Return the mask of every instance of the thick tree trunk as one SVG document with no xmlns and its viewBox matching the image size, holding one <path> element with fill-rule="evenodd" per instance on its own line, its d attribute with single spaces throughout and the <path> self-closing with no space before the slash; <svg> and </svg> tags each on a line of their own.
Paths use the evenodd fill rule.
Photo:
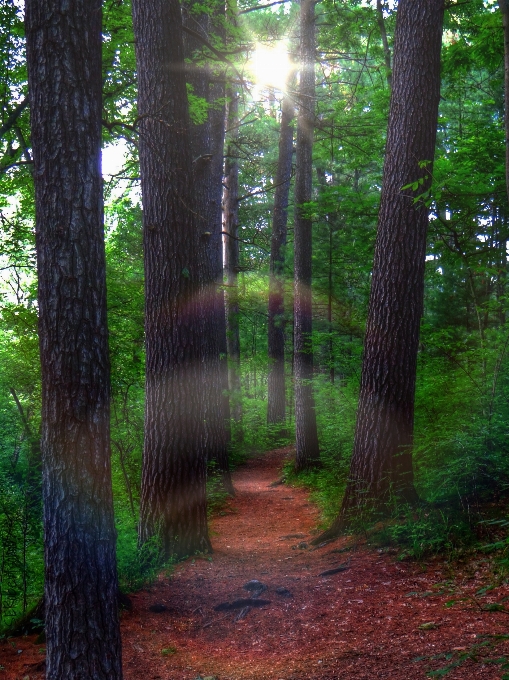
<svg viewBox="0 0 509 680">
<path fill-rule="evenodd" d="M 239 426 L 242 420 L 241 386 L 240 377 L 240 343 L 238 275 L 239 267 L 238 212 L 238 177 L 239 171 L 236 142 L 238 135 L 238 94 L 231 90 L 229 98 L 227 124 L 229 135 L 225 165 L 225 186 L 223 203 L 224 225 L 224 268 L 226 283 L 225 299 L 226 315 L 226 327 L 228 366 L 228 374 L 232 417 Z"/>
<path fill-rule="evenodd" d="M 110 382 L 107 331 L 101 159 L 101 1 L 26 0 L 26 34 L 36 201 L 36 237 L 38 276 L 39 330 L 42 373 L 42 449 L 44 511 L 46 635 L 47 639 L 46 677 L 50 680 L 122 679 L 120 634 L 117 607 L 117 583 L 109 440 Z"/>
<path fill-rule="evenodd" d="M 207 118 L 202 124 L 191 124 L 190 138 L 193 161 L 195 196 L 195 207 L 200 235 L 200 270 L 203 295 L 204 326 L 202 330 L 204 355 L 205 381 L 203 385 L 205 406 L 205 453 L 207 460 L 215 463 L 224 490 L 230 494 L 234 494 L 228 462 L 229 426 L 229 407 L 226 411 L 223 390 L 224 367 L 220 355 L 221 349 L 226 343 L 226 332 L 222 262 L 222 195 L 225 106 L 217 103 L 225 100 L 224 84 L 216 81 L 212 86 L 210 68 L 205 64 L 194 63 L 202 44 L 195 38 L 186 35 L 185 46 L 186 57 L 191 61 L 187 79 L 192 86 L 194 95 L 202 98 L 210 104 Z M 206 14 L 197 15 L 193 10 L 194 3 L 189 3 L 188 8 L 194 29 L 199 25 L 206 36 L 216 31 L 210 16 Z M 224 16 L 224 7 L 221 17 L 216 17 L 220 23 Z"/>
<path fill-rule="evenodd" d="M 267 422 L 271 424 L 285 423 L 285 367 L 284 363 L 285 345 L 284 272 L 288 209 L 293 152 L 293 129 L 294 107 L 289 95 L 285 93 L 282 104 L 278 165 L 276 176 L 276 187 L 274 197 L 273 220 L 271 240 L 269 294 L 268 309 L 268 357 L 270 363 L 268 377 L 268 399 Z"/>
<path fill-rule="evenodd" d="M 189 139 L 189 121 L 184 62 L 181 10 L 178 0 L 133 0 L 132 7 L 136 45 L 140 141 L 139 146 L 143 207 L 145 274 L 146 392 L 144 445 L 139 536 L 141 542 L 160 534 L 166 555 L 184 556 L 211 549 L 207 528 L 206 501 L 206 461 L 204 450 L 203 349 L 202 345 L 201 280 L 199 269 L 200 236 L 194 208 L 192 160 Z"/>
<path fill-rule="evenodd" d="M 319 462 L 319 449 L 314 401 L 312 389 L 313 365 L 312 338 L 312 220 L 307 216 L 305 204 L 312 199 L 312 160 L 314 129 L 315 91 L 315 0 L 302 0 L 300 11 L 300 58 L 301 64 L 299 94 L 299 107 L 297 123 L 297 137 L 295 189 L 294 254 L 294 356 L 295 390 L 296 452 L 295 466 L 297 471 L 316 466 Z"/>
<path fill-rule="evenodd" d="M 413 482 L 412 455 L 416 371 L 420 321 L 423 307 L 424 274 L 428 212 L 425 195 L 431 184 L 440 91 L 440 59 L 443 18 L 443 0 L 399 0 L 394 53 L 393 86 L 389 118 L 382 190 L 365 344 L 356 432 L 349 479 L 340 514 L 333 530 L 338 530 L 362 516 L 369 518 L 379 511 L 384 512 L 392 495 L 412 503 L 417 500 Z M 403 187 L 416 182 L 416 189 Z"/>
<path fill-rule="evenodd" d="M 499 6 L 501 11 L 504 31 L 504 113 L 505 135 L 506 159 L 506 188 L 509 201 L 509 0 L 499 0 Z"/>
</svg>

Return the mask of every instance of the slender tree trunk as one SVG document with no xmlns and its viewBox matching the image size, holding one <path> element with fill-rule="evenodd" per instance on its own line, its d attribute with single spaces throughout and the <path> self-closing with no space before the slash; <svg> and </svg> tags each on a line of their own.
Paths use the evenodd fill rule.
<svg viewBox="0 0 509 680">
<path fill-rule="evenodd" d="M 506 188 L 509 201 L 509 0 L 498 0 L 502 16 L 504 35 L 504 113 L 505 135 L 506 159 Z"/>
<path fill-rule="evenodd" d="M 379 511 L 384 512 L 392 495 L 396 495 L 406 501 L 415 502 L 417 498 L 413 482 L 412 455 L 415 385 L 420 321 L 423 307 L 424 273 L 428 209 L 421 195 L 430 188 L 435 144 L 440 92 L 440 59 L 444 5 L 442 0 L 399 0 L 395 39 L 393 83 L 388 129 L 382 193 L 375 252 L 354 447 L 348 484 L 339 516 L 329 533 L 333 534 L 362 516 L 369 518 Z M 422 179 L 416 190 L 405 187 Z"/>
<path fill-rule="evenodd" d="M 193 161 L 195 196 L 195 207 L 200 235 L 200 271 L 204 297 L 204 326 L 202 331 L 204 355 L 205 381 L 203 385 L 205 406 L 205 453 L 207 460 L 215 462 L 224 490 L 230 494 L 234 493 L 228 462 L 229 427 L 225 415 L 225 404 L 223 394 L 223 374 L 224 370 L 219 351 L 226 341 L 225 307 L 222 286 L 222 195 L 225 106 L 217 103 L 225 100 L 224 84 L 216 81 L 212 87 L 210 67 L 206 64 L 200 64 L 191 60 L 196 59 L 202 44 L 196 39 L 186 35 L 185 45 L 186 56 L 191 62 L 187 79 L 192 86 L 194 95 L 203 98 L 209 105 L 207 119 L 201 124 L 191 124 L 190 138 Z M 194 29 L 199 25 L 206 36 L 215 31 L 212 19 L 208 14 L 197 15 L 193 10 L 194 3 L 189 3 L 188 10 L 193 22 L 188 19 Z"/>
<path fill-rule="evenodd" d="M 377 21 L 379 28 L 384 52 L 384 56 L 387 82 L 390 90 L 392 86 L 392 75 L 391 54 L 387 34 L 383 12 L 383 4 L 382 0 L 377 0 L 376 9 L 377 17 Z"/>
<path fill-rule="evenodd" d="M 288 206 L 293 154 L 293 127 L 294 107 L 289 95 L 285 94 L 282 101 L 282 108 L 279 144 L 279 152 L 274 199 L 273 218 L 271 241 L 269 293 L 268 310 L 268 357 L 270 363 L 268 377 L 268 399 L 267 422 L 273 424 L 285 422 L 285 371 L 284 356 L 285 352 L 284 281 L 285 249 L 287 237 L 287 228 Z"/>
<path fill-rule="evenodd" d="M 327 314 L 329 333 L 328 347 L 329 351 L 329 379 L 332 385 L 335 380 L 335 362 L 333 336 L 333 315 L 332 311 L 333 291 L 333 254 L 334 218 L 329 213 L 325 217 L 328 227 L 328 239 L 329 243 L 328 256 L 328 291 Z M 317 173 L 320 186 L 322 190 L 327 186 L 326 174 L 323 168 L 317 167 Z"/>
<path fill-rule="evenodd" d="M 333 315 L 332 311 L 333 289 L 333 220 L 329 219 L 329 255 L 328 286 L 328 315 L 329 337 L 329 378 L 332 385 L 335 381 L 335 361 L 333 335 Z"/>
<path fill-rule="evenodd" d="M 27 55 L 36 202 L 36 233 L 40 345 L 42 374 L 42 451 L 45 553 L 45 611 L 47 644 L 46 673 L 48 680 L 122 679 L 121 647 L 117 605 L 117 581 L 110 459 L 110 370 L 108 353 L 101 161 L 101 1 L 27 0 L 25 7 Z"/>
<path fill-rule="evenodd" d="M 206 501 L 206 459 L 204 451 L 204 405 L 202 386 L 204 382 L 202 332 L 204 322 L 201 299 L 201 277 L 199 269 L 200 237 L 194 207 L 192 163 L 189 136 L 189 118 L 185 75 L 181 12 L 178 0 L 132 0 L 138 76 L 138 108 L 140 119 L 140 140 L 139 147 L 143 205 L 145 274 L 146 393 L 145 427 L 139 535 L 141 543 L 160 534 L 166 555 L 184 556 L 211 549 L 207 528 Z"/>
<path fill-rule="evenodd" d="M 319 463 L 319 449 L 314 401 L 312 389 L 313 365 L 312 338 L 312 220 L 307 216 L 305 204 L 312 199 L 312 159 L 314 131 L 315 91 L 315 21 L 314 0 L 302 0 L 300 11 L 300 58 L 301 64 L 299 94 L 299 107 L 297 125 L 297 148 L 295 186 L 294 257 L 294 352 L 295 387 L 296 450 L 296 471 L 315 466 Z"/>
<path fill-rule="evenodd" d="M 241 424 L 242 416 L 240 370 L 239 298 L 238 276 L 239 268 L 238 211 L 238 175 L 239 171 L 236 142 L 238 135 L 238 106 L 239 98 L 237 93 L 232 91 L 229 97 L 227 125 L 229 136 L 225 165 L 225 186 L 223 203 L 224 223 L 224 267 L 226 282 L 225 302 L 226 310 L 226 329 L 229 385 L 232 417 L 237 424 Z"/>
</svg>

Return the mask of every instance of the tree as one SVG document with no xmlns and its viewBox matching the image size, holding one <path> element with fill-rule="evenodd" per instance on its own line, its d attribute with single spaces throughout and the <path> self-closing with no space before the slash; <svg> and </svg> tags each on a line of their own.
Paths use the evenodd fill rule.
<svg viewBox="0 0 509 680">
<path fill-rule="evenodd" d="M 184 556 L 211 549 L 207 528 L 204 406 L 201 387 L 204 379 L 202 364 L 203 352 L 201 330 L 204 324 L 199 259 L 200 247 L 194 207 L 191 152 L 189 140 L 189 115 L 185 75 L 181 10 L 178 0 L 135 0 L 132 4 L 138 78 L 139 146 L 143 207 L 145 282 L 146 387 L 145 426 L 139 535 L 141 543 L 159 534 L 166 555 Z"/>
<path fill-rule="evenodd" d="M 413 481 L 412 452 L 416 372 L 420 322 L 423 310 L 424 273 L 428 219 L 428 198 L 431 185 L 440 92 L 440 59 L 444 5 L 442 0 L 399 0 L 394 51 L 394 67 L 381 200 L 366 332 L 355 440 L 349 478 L 340 513 L 327 535 L 333 535 L 362 514 L 385 509 L 392 493 L 411 503 L 417 499 Z"/>
<path fill-rule="evenodd" d="M 184 44 L 187 58 L 190 63 L 187 79 L 192 88 L 192 97 L 205 111 L 198 106 L 191 124 L 190 137 L 193 162 L 196 213 L 201 245 L 199 269 L 204 296 L 202 340 L 203 338 L 205 377 L 205 457 L 215 464 L 224 490 L 233 496 L 234 492 L 229 469 L 228 453 L 229 433 L 229 407 L 227 388 L 224 384 L 226 364 L 226 325 L 223 289 L 222 237 L 223 152 L 225 129 L 225 92 L 224 79 L 219 74 L 213 78 L 212 68 L 202 53 L 203 43 L 196 36 L 196 26 L 210 40 L 209 32 L 223 37 L 224 4 L 210 14 L 194 10 L 197 3 L 191 2 L 186 9 L 185 15 L 192 34 L 185 36 Z"/>
<path fill-rule="evenodd" d="M 312 335 L 312 223 L 306 204 L 312 200 L 312 161 L 315 115 L 315 0 L 302 0 L 300 11 L 300 60 L 301 64 L 299 88 L 299 103 L 297 123 L 296 165 L 295 186 L 294 253 L 294 360 L 295 381 L 296 471 L 317 465 L 319 459 L 319 448 L 314 400 L 312 388 L 313 366 Z"/>
<path fill-rule="evenodd" d="M 238 276 L 239 270 L 239 251 L 238 220 L 239 199 L 238 182 L 239 170 L 237 144 L 239 129 L 239 119 L 238 114 L 239 96 L 234 88 L 229 88 L 227 125 L 228 139 L 226 152 L 223 208 L 224 230 L 225 237 L 224 246 L 224 267 L 226 283 L 225 295 L 227 348 L 229 385 L 231 401 L 231 410 L 234 421 L 240 426 L 242 417 L 240 370 L 239 304 Z"/>
<path fill-rule="evenodd" d="M 284 308 L 284 279 L 285 249 L 287 237 L 287 228 L 288 206 L 293 154 L 293 130 L 294 106 L 289 94 L 285 93 L 282 101 L 278 161 L 275 186 L 271 242 L 268 317 L 268 357 L 269 361 L 267 422 L 271 424 L 284 423 L 286 402 L 285 395 L 284 354 L 285 347 Z"/>
<path fill-rule="evenodd" d="M 504 36 L 504 118 L 506 141 L 506 183 L 508 199 L 509 199 L 509 0 L 498 0 L 503 22 Z"/>
<path fill-rule="evenodd" d="M 42 371 L 42 441 L 45 553 L 45 602 L 48 678 L 105 679 L 122 678 L 120 634 L 117 607 L 117 581 L 110 463 L 109 420 L 110 378 L 107 331 L 101 164 L 101 1 L 26 0 L 26 35 L 36 202 L 36 229 L 40 347 Z"/>
</svg>

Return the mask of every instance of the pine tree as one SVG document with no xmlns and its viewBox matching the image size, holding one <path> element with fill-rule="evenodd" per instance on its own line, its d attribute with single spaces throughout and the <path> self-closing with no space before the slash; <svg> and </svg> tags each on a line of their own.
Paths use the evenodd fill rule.
<svg viewBox="0 0 509 680">
<path fill-rule="evenodd" d="M 340 513 L 333 526 L 325 535 L 333 535 L 361 515 L 385 509 L 392 493 L 411 503 L 417 499 L 413 481 L 412 454 L 416 373 L 420 323 L 423 310 L 424 275 L 428 213 L 426 200 L 431 185 L 440 93 L 440 61 L 444 5 L 443 0 L 399 0 L 394 51 L 394 66 L 381 199 L 365 342 L 355 440 L 349 478 Z"/>
<path fill-rule="evenodd" d="M 36 229 L 40 349 L 42 370 L 42 437 L 45 561 L 45 611 L 47 644 L 46 677 L 50 680 L 122 679 L 120 631 L 117 608 L 117 582 L 110 460 L 110 372 L 108 352 L 101 163 L 101 0 L 26 0 L 26 35 L 36 202 Z"/>
<path fill-rule="evenodd" d="M 207 526 L 206 503 L 206 472 L 203 385 L 203 307 L 199 261 L 200 247 L 193 191 L 188 105 L 185 75 L 181 9 L 178 0 L 134 0 L 132 4 L 138 76 L 139 146 L 143 209 L 145 284 L 146 388 L 145 425 L 139 537 L 142 542 L 160 534 L 166 555 L 184 556 L 211 549 Z"/>
</svg>

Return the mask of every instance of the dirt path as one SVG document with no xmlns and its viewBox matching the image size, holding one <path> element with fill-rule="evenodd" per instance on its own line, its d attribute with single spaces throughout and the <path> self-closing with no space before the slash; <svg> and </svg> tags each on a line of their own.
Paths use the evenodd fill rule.
<svg viewBox="0 0 509 680">
<path fill-rule="evenodd" d="M 447 676 L 450 680 L 499 679 L 502 675 L 500 664 L 485 662 L 509 653 L 509 644 L 486 636 L 508 632 L 509 617 L 501 612 L 482 612 L 473 600 L 466 600 L 445 608 L 446 601 L 476 592 L 485 582 L 487 565 L 480 560 L 455 576 L 444 561 L 432 561 L 428 564 L 398 563 L 393 556 L 358 546 L 348 550 L 353 541 L 345 538 L 313 551 L 306 546 L 319 516 L 304 490 L 271 484 L 279 478 L 282 462 L 292 451 L 282 449 L 251 460 L 236 472 L 234 479 L 237 495 L 223 515 L 212 520 L 213 557 L 187 561 L 177 566 L 171 579 L 162 578 L 149 590 L 132 595 L 134 611 L 122 613 L 125 680 L 193 680 L 210 676 L 222 680 L 371 680 L 378 677 L 393 680 L 425 679 L 428 671 L 461 661 Z M 41 647 L 29 637 L 0 644 L 0 680 L 42 680 Z M 252 596 L 242 586 L 255 578 L 268 588 L 257 597 L 269 602 L 261 607 L 216 611 L 216 606 Z M 481 599 L 483 606 L 509 595 L 509 587 L 504 585 Z M 343 565 L 349 568 L 324 577 L 319 574 Z M 152 605 L 163 605 L 161 613 L 150 612 Z"/>
</svg>

